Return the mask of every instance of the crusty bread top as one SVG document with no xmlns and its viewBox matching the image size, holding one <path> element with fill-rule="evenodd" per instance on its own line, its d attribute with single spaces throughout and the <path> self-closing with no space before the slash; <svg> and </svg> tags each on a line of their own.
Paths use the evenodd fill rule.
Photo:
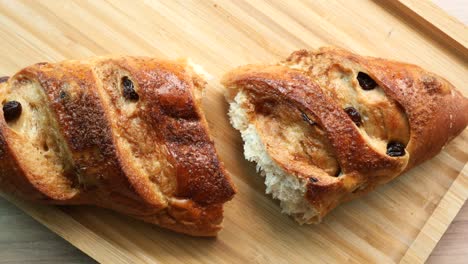
<svg viewBox="0 0 468 264">
<path fill-rule="evenodd" d="M 246 65 L 224 75 L 222 82 L 229 89 L 227 97 L 230 101 L 241 90 L 248 94 L 250 104 L 242 107 L 249 109 L 248 113 L 271 157 L 283 170 L 292 175 L 309 179 L 307 197 L 322 216 L 341 202 L 358 196 L 371 190 L 377 185 L 385 183 L 409 169 L 435 155 L 454 137 L 464 129 L 468 122 L 468 101 L 444 79 L 417 66 L 377 58 L 363 57 L 337 48 L 323 48 L 317 51 L 297 51 L 284 61 L 276 65 Z M 356 77 L 359 72 L 365 73 L 378 84 L 372 91 L 362 91 Z M 386 154 L 387 144 L 392 141 L 397 141 L 407 146 L 405 154 L 400 156 L 390 156 Z M 361 111 L 362 124 L 357 125 L 344 109 L 350 106 Z M 301 148 L 287 148 L 281 145 L 283 141 L 298 144 Z M 286 135 L 294 127 L 295 134 Z M 316 152 L 317 146 L 326 152 Z"/>
<path fill-rule="evenodd" d="M 286 60 L 286 64 L 313 58 L 310 64 L 304 67 L 312 67 L 317 61 L 327 59 L 333 63 L 344 64 L 352 62 L 358 70 L 366 71 L 379 85 L 384 91 L 385 95 L 401 105 L 410 125 L 410 139 L 406 149 L 411 155 L 406 170 L 434 156 L 452 139 L 463 131 L 468 123 L 468 100 L 455 87 L 442 77 L 427 71 L 416 65 L 378 58 L 360 56 L 342 49 L 332 48 L 323 48 L 315 52 L 298 51 L 294 53 Z"/>
<path fill-rule="evenodd" d="M 27 198 L 62 204 L 93 204 L 109 208 L 182 232 L 194 235 L 215 235 L 219 229 L 222 216 L 222 204 L 233 197 L 235 189 L 228 174 L 219 160 L 213 142 L 208 133 L 207 122 L 201 110 L 201 93 L 206 83 L 185 60 L 169 61 L 143 57 L 98 57 L 85 60 L 73 60 L 56 63 L 41 63 L 25 68 L 0 85 L 1 104 L 14 100 L 21 101 L 23 112 L 18 120 L 6 122 L 0 109 L 0 137 L 2 141 L 0 155 L 0 179 L 4 190 L 17 193 Z M 131 81 L 133 92 L 137 93 L 137 100 L 124 98 L 123 78 Z M 21 145 L 31 145 L 31 139 L 35 140 L 29 156 L 21 151 Z M 32 97 L 40 94 L 41 102 L 31 102 L 30 97 L 23 96 L 32 93 Z M 56 175 L 53 182 L 50 175 L 40 175 L 47 169 Z M 59 189 L 56 180 L 66 185 Z M 69 195 L 62 195 L 67 187 Z M 49 157 L 56 157 L 55 162 L 51 162 Z"/>
</svg>

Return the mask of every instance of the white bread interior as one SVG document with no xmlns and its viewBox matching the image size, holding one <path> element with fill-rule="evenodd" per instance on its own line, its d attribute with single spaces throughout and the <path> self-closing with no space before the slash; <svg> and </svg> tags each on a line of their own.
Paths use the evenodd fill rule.
<svg viewBox="0 0 468 264">
<path fill-rule="evenodd" d="M 249 104 L 247 95 L 240 89 L 233 101 L 230 102 L 229 114 L 231 123 L 235 129 L 240 131 L 244 144 L 244 154 L 246 159 L 256 163 L 257 170 L 265 179 L 266 193 L 272 195 L 276 199 L 280 200 L 280 205 L 283 213 L 293 216 L 297 222 L 301 224 L 308 223 L 314 223 L 321 220 L 318 213 L 315 209 L 305 198 L 307 179 L 300 178 L 287 173 L 278 166 L 269 155 L 256 129 L 255 124 L 249 123 L 248 104 Z"/>
</svg>

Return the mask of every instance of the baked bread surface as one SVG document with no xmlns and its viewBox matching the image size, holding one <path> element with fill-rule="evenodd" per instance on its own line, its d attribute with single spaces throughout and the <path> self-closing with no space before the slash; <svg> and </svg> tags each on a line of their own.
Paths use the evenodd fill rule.
<svg viewBox="0 0 468 264">
<path fill-rule="evenodd" d="M 338 48 L 322 48 L 316 51 L 299 50 L 293 53 L 284 61 L 275 65 L 246 65 L 224 75 L 222 82 L 228 89 L 227 99 L 230 103 L 230 115 L 233 126 L 240 131 L 245 144 L 244 151 L 246 158 L 257 163 L 257 167 L 265 177 L 266 191 L 281 201 L 283 212 L 290 214 L 300 223 L 317 223 L 331 210 L 341 203 L 350 200 L 368 192 L 437 154 L 450 140 L 463 131 L 468 122 L 468 101 L 446 80 L 417 66 L 383 59 L 360 56 Z"/>
<path fill-rule="evenodd" d="M 98 57 L 85 60 L 73 60 L 56 63 L 39 63 L 26 68 L 0 83 L 0 101 L 3 107 L 0 114 L 0 188 L 23 198 L 55 204 L 90 204 L 108 208 L 180 232 L 197 236 L 214 236 L 220 230 L 224 203 L 232 198 L 235 193 L 235 188 L 217 155 L 213 141 L 209 136 L 207 122 L 201 110 L 201 99 L 205 81 L 186 60 L 168 61 L 142 57 Z M 17 115 L 13 106 L 12 101 L 21 104 L 21 111 Z"/>
</svg>

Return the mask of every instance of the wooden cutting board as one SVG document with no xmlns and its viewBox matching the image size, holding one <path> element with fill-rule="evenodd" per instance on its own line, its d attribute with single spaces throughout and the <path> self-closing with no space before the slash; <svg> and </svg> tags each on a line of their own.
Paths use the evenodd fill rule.
<svg viewBox="0 0 468 264">
<path fill-rule="evenodd" d="M 41 61 L 53 61 L 107 54 L 147 55 L 169 58 L 190 57 L 214 76 L 208 85 L 204 106 L 219 153 L 239 189 L 239 193 L 225 208 L 224 229 L 217 239 L 195 238 L 178 234 L 101 209 L 86 206 L 64 207 L 41 206 L 6 197 L 25 211 L 98 261 L 116 263 L 133 262 L 206 263 L 254 263 L 379 262 L 424 262 L 468 196 L 468 134 L 466 130 L 436 157 L 367 196 L 341 206 L 330 214 L 321 225 L 299 226 L 290 218 L 281 214 L 278 203 L 265 194 L 262 178 L 258 177 L 252 164 L 243 160 L 241 136 L 229 125 L 226 114 L 227 106 L 222 95 L 223 89 L 218 81 L 223 72 L 242 64 L 275 62 L 299 48 L 313 49 L 325 45 L 344 47 L 358 53 L 394 59 L 414 63 L 444 76 L 468 96 L 468 29 L 428 2 L 412 0 L 396 1 L 345 1 L 220 1 L 51 1 L 0 1 L 0 75 L 11 75 L 24 66 Z"/>
</svg>

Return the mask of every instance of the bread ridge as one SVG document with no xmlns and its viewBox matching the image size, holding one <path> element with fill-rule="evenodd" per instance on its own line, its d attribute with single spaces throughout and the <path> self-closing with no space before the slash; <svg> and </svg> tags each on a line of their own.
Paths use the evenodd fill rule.
<svg viewBox="0 0 468 264">
<path fill-rule="evenodd" d="M 437 154 L 449 141 L 462 132 L 468 122 L 468 101 L 446 80 L 417 66 L 383 59 L 360 56 L 342 49 L 330 47 L 312 51 L 302 50 L 294 52 L 285 60 L 275 65 L 250 65 L 242 66 L 229 72 L 222 78 L 222 82 L 227 89 L 226 99 L 231 103 L 231 113 L 238 117 L 240 112 L 232 108 L 238 108 L 239 104 L 232 105 L 240 92 L 247 94 L 249 102 L 241 106 L 247 113 L 248 123 L 255 126 L 255 131 L 259 136 L 269 157 L 287 178 L 307 179 L 303 198 L 316 210 L 316 214 L 310 209 L 306 209 L 295 218 L 300 222 L 317 223 L 331 210 L 341 203 L 358 197 L 389 181 Z M 338 67 L 343 75 L 340 80 L 349 81 L 356 88 L 357 82 L 347 76 L 356 76 L 358 72 L 364 72 L 377 82 L 377 88 L 383 90 L 390 103 L 396 102 L 397 106 L 395 111 L 402 111 L 409 125 L 410 133 L 405 155 L 398 157 L 390 157 L 377 144 L 373 144 L 374 139 L 354 123 L 343 110 L 343 106 L 334 91 L 320 85 L 319 77 L 329 80 L 336 77 L 313 75 L 321 67 Z M 337 158 L 341 172 L 336 175 L 331 175 L 314 165 L 304 166 L 302 160 L 288 160 L 287 156 L 275 152 L 289 152 L 270 139 L 271 129 L 277 123 L 281 131 L 287 131 L 291 123 L 305 121 L 312 127 L 322 127 L 334 151 L 329 158 Z M 280 105 L 290 107 L 291 119 L 285 121 L 277 111 Z M 273 196 L 284 196 L 282 203 L 287 202 L 289 198 L 280 191 Z M 304 121 L 289 121 L 303 114 Z M 270 116 L 269 122 L 260 123 L 265 116 Z M 245 138 L 245 124 L 244 129 L 236 127 Z M 301 217 L 305 214 L 312 215 L 308 220 Z M 278 141 L 288 140 L 286 136 Z M 263 109 L 270 104 L 275 106 Z M 268 125 L 270 129 L 262 129 Z"/>
<path fill-rule="evenodd" d="M 57 204 L 90 204 L 112 209 L 139 219 L 194 236 L 214 236 L 221 228 L 223 204 L 231 199 L 236 191 L 228 173 L 219 159 L 210 136 L 206 120 L 201 109 L 200 93 L 205 84 L 203 80 L 184 59 L 173 61 L 144 57 L 114 56 L 106 56 L 80 60 L 71 60 L 58 63 L 42 63 L 30 66 L 17 73 L 6 82 L 0 84 L 0 95 L 4 96 L 8 91 L 10 83 L 19 78 L 29 78 L 39 82 L 47 97 L 47 103 L 59 125 L 61 135 L 63 135 L 75 164 L 75 170 L 80 177 L 80 184 L 78 193 L 74 199 L 60 201 L 52 199 L 32 185 L 27 171 L 23 170 L 12 152 L 10 144 L 11 138 L 8 133 L 12 133 L 1 112 L 0 128 L 0 161 L 0 181 L 3 190 L 34 200 Z M 170 144 L 171 151 L 164 154 L 163 158 L 176 169 L 166 176 L 177 181 L 177 188 L 172 192 L 161 194 L 161 201 L 150 200 L 152 191 L 158 184 L 150 181 L 141 181 L 145 176 L 127 162 L 130 158 L 120 151 L 116 136 L 116 127 L 110 119 L 110 111 L 120 112 L 122 109 L 111 109 L 104 98 L 105 91 L 99 70 L 106 65 L 112 69 L 112 74 L 108 78 L 122 77 L 116 73 L 127 71 L 141 99 L 135 104 L 145 106 L 136 114 L 158 138 L 153 138 L 154 145 L 163 146 Z M 173 132 L 172 139 L 167 135 L 170 128 L 163 125 L 177 125 L 178 130 Z M 171 97 L 163 90 L 172 87 L 176 93 Z M 139 154 L 139 147 L 134 143 L 135 152 L 135 156 Z M 197 128 L 190 134 L 185 133 L 188 128 Z M 187 147 L 191 152 L 189 157 L 183 157 L 187 152 Z M 166 109 L 161 110 L 160 103 L 165 103 Z M 183 181 L 191 184 L 182 187 Z M 106 87 L 120 91 L 118 87 Z"/>
</svg>

